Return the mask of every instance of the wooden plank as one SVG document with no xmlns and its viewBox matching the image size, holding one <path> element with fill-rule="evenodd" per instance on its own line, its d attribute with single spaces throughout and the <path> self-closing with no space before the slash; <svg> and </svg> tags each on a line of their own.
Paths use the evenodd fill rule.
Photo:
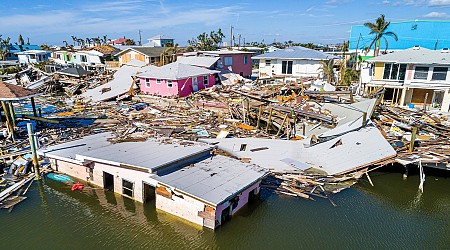
<svg viewBox="0 0 450 250">
<path fill-rule="evenodd" d="M 167 198 L 171 199 L 172 197 L 172 193 L 168 191 L 165 187 L 159 186 L 161 187 L 157 187 L 156 190 L 155 189 L 157 195 L 160 195 Z"/>
</svg>

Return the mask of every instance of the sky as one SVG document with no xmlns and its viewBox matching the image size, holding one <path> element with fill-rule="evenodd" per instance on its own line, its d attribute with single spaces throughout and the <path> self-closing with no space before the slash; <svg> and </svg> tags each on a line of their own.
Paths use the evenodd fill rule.
<svg viewBox="0 0 450 250">
<path fill-rule="evenodd" d="M 9 36 L 14 43 L 20 34 L 32 44 L 62 45 L 64 40 L 72 43 L 72 35 L 83 39 L 107 35 L 110 40 L 124 36 L 138 41 L 140 29 L 143 43 L 150 37 L 161 34 L 172 37 L 181 46 L 186 45 L 188 40 L 203 32 L 209 32 L 221 28 L 226 37 L 224 40 L 228 41 L 230 37 L 230 24 L 234 27 L 234 36 L 237 43 L 240 34 L 241 42 L 282 42 L 290 40 L 295 42 L 328 44 L 341 43 L 349 39 L 351 26 L 372 22 L 382 14 L 386 14 L 386 19 L 393 22 L 417 20 L 441 20 L 450 19 L 450 0 L 293 0 L 289 1 L 279 0 L 229 0 L 225 1 L 169 0 L 58 0 L 20 0 L 10 1 L 2 0 L 2 16 L 0 20 L 0 34 L 4 38 Z"/>
</svg>

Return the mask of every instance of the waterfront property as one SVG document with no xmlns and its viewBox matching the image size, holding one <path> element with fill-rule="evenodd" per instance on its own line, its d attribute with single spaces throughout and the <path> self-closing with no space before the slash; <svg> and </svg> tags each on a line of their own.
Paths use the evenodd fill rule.
<svg viewBox="0 0 450 250">
<path fill-rule="evenodd" d="M 361 81 L 365 88 L 366 93 L 370 93 L 381 87 L 385 87 L 384 101 L 401 106 L 412 104 L 413 105 L 423 105 L 425 101 L 427 105 L 434 107 L 446 112 L 450 111 L 450 78 L 449 74 L 450 60 L 450 54 L 448 49 L 436 50 L 431 50 L 419 47 L 414 47 L 409 49 L 395 52 L 380 56 L 367 60 L 368 64 L 362 67 L 361 72 Z"/>
<path fill-rule="evenodd" d="M 210 155 L 214 147 L 203 143 L 183 141 L 168 139 L 151 139 L 141 142 L 132 142 L 112 143 L 108 141 L 114 136 L 110 133 L 102 133 L 85 137 L 81 139 L 53 146 L 40 150 L 39 154 L 49 158 L 53 169 L 98 186 L 103 187 L 130 198 L 143 203 L 156 196 L 156 208 L 187 220 L 199 225 L 214 229 L 227 220 L 250 200 L 259 194 L 259 185 L 261 180 L 268 172 L 254 165 L 242 163 L 241 161 L 221 156 Z"/>
<path fill-rule="evenodd" d="M 8 47 L 6 55 L 4 59 L 5 60 L 18 60 L 18 54 L 16 53 L 32 50 L 41 50 L 41 47 L 38 45 L 30 45 L 26 44 L 21 46 L 22 45 L 13 44 L 9 44 Z M 5 50 L 5 46 L 3 44 L 1 45 L 0 45 L 3 51 Z"/>
<path fill-rule="evenodd" d="M 160 47 L 129 47 L 116 54 L 115 56 L 119 58 L 119 61 L 121 65 L 127 63 L 133 59 L 143 62 L 147 64 L 155 64 L 159 63 L 160 59 L 160 55 L 168 48 Z"/>
<path fill-rule="evenodd" d="M 155 95 L 166 97 L 172 96 L 183 97 L 187 96 L 196 91 L 214 86 L 215 84 L 215 78 L 214 74 L 218 73 L 218 71 L 211 70 L 200 67 L 175 62 L 159 67 L 154 67 L 149 70 L 138 75 L 140 79 L 140 87 L 142 92 L 146 94 Z"/>
<path fill-rule="evenodd" d="M 50 57 L 51 53 L 50 51 L 40 50 L 26 50 L 28 51 L 18 52 L 16 53 L 18 57 L 18 60 L 20 64 L 25 64 L 36 63 L 40 62 L 45 61 Z"/>
<path fill-rule="evenodd" d="M 338 57 L 319 51 L 298 46 L 295 46 L 252 57 L 252 59 L 259 60 L 259 78 L 266 79 L 279 76 L 280 77 L 298 78 L 313 77 L 320 77 L 322 71 L 320 61 L 326 60 L 337 59 Z"/>
</svg>

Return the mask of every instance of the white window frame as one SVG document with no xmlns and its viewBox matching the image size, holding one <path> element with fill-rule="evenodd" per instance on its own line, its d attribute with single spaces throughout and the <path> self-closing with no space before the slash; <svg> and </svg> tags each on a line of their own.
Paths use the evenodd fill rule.
<svg viewBox="0 0 450 250">
<path fill-rule="evenodd" d="M 288 75 L 289 75 L 293 74 L 294 62 L 293 60 L 282 60 L 281 63 L 281 74 Z M 286 62 L 286 70 L 284 73 L 283 70 L 283 62 Z M 293 63 L 291 65 L 291 71 L 289 74 L 289 62 Z"/>
<path fill-rule="evenodd" d="M 232 66 L 233 62 L 233 57 L 231 56 L 224 56 L 223 65 L 226 66 Z"/>
<path fill-rule="evenodd" d="M 244 55 L 244 64 L 248 64 L 248 56 L 246 55 Z"/>
<path fill-rule="evenodd" d="M 205 87 L 209 84 L 209 77 L 210 76 L 206 75 L 204 76 L 203 77 L 203 83 Z"/>
<path fill-rule="evenodd" d="M 122 194 L 129 197 L 133 198 L 134 196 L 134 191 L 135 183 L 129 180 L 122 178 Z M 129 188 L 124 186 L 123 183 L 125 181 L 132 184 L 132 188 L 130 190 Z M 128 195 L 124 193 L 124 189 L 129 190 L 127 191 L 131 191 L 131 196 Z"/>
<path fill-rule="evenodd" d="M 415 80 L 422 81 L 427 81 L 429 78 L 430 73 L 429 75 L 430 69 L 432 67 L 427 66 L 423 66 L 419 65 L 417 66 L 415 66 L 414 69 L 413 79 Z M 418 66 L 419 67 L 428 68 L 427 75 L 428 76 L 424 79 L 420 78 L 416 78 L 416 74 Z"/>
<path fill-rule="evenodd" d="M 383 68 L 383 72 L 382 79 L 386 81 L 404 81 L 406 77 L 406 73 L 408 69 L 408 65 L 403 63 L 385 63 Z M 394 65 L 398 65 L 396 78 L 395 79 L 391 79 L 393 71 L 392 72 L 393 66 Z M 405 72 L 404 79 L 401 79 L 399 78 L 400 74 L 400 70 L 403 64 L 404 66 L 405 64 Z M 383 78 L 385 77 L 384 73 L 387 65 L 391 65 L 390 68 L 389 75 L 387 78 Z"/>
<path fill-rule="evenodd" d="M 145 86 L 148 88 L 152 87 L 151 86 L 150 78 L 146 78 L 145 82 Z"/>
<path fill-rule="evenodd" d="M 271 66 L 271 60 L 265 60 L 265 65 L 267 66 Z"/>
<path fill-rule="evenodd" d="M 83 62 L 87 62 L 88 60 L 87 61 L 87 56 L 85 55 L 80 55 L 80 61 Z M 83 59 L 84 57 L 84 61 Z"/>
<path fill-rule="evenodd" d="M 161 84 L 161 79 L 156 79 L 156 84 Z"/>
<path fill-rule="evenodd" d="M 171 80 L 166 80 L 167 87 L 169 88 L 173 88 L 173 81 Z"/>
<path fill-rule="evenodd" d="M 441 66 L 435 66 L 434 68 L 433 66 L 431 77 L 431 81 L 434 81 L 443 82 L 447 81 L 447 78 L 449 67 Z M 445 71 L 445 79 L 441 80 L 442 79 L 433 79 L 433 78 L 435 74 L 435 69 L 438 68 L 446 68 L 447 70 Z M 443 74 L 444 72 L 438 72 L 438 74 Z"/>
</svg>

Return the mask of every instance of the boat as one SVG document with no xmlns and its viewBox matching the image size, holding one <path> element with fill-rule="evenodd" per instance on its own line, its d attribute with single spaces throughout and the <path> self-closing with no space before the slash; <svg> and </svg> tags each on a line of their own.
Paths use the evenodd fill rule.
<svg viewBox="0 0 450 250">
<path fill-rule="evenodd" d="M 48 173 L 46 176 L 50 179 L 61 182 L 65 182 L 74 183 L 74 182 L 71 178 L 70 176 L 63 174 L 52 173 Z"/>
</svg>

